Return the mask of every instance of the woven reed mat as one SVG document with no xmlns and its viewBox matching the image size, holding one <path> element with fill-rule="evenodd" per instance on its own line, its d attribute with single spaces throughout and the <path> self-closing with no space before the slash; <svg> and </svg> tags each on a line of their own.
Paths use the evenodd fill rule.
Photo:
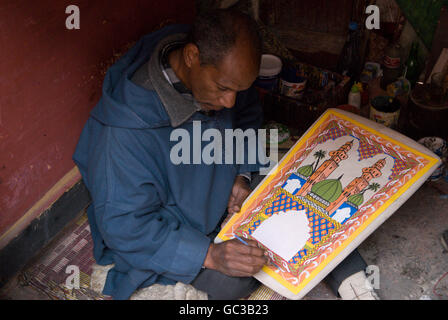
<svg viewBox="0 0 448 320">
<path fill-rule="evenodd" d="M 91 277 L 93 270 L 96 265 L 93 256 L 93 245 L 90 233 L 90 229 L 86 214 L 84 213 L 71 226 L 64 230 L 62 235 L 57 236 L 48 246 L 44 248 L 37 258 L 30 263 L 23 271 L 21 271 L 18 278 L 20 285 L 24 286 L 28 286 L 43 293 L 53 300 L 109 300 L 111 297 L 100 294 L 91 287 Z M 251 300 L 284 300 L 285 298 L 263 285 L 247 298 L 245 298 Z M 72 266 L 79 268 L 80 281 L 79 288 L 67 289 L 66 284 L 67 278 L 74 274 Z"/>
</svg>

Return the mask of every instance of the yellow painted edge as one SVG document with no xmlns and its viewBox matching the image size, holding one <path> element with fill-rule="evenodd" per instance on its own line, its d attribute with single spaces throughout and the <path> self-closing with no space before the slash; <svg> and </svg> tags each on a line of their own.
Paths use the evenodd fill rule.
<svg viewBox="0 0 448 320">
<path fill-rule="evenodd" d="M 277 173 L 280 169 L 295 153 L 319 127 L 330 115 L 335 115 L 348 121 L 354 123 L 362 128 L 398 145 L 405 149 L 426 159 L 430 162 L 410 180 L 396 193 L 364 223 L 329 256 L 315 269 L 311 273 L 307 279 L 297 286 L 292 285 L 291 283 L 285 280 L 278 274 L 268 267 L 264 266 L 262 270 L 284 286 L 294 294 L 298 293 L 331 261 L 344 249 L 369 225 L 393 202 L 406 191 L 408 186 L 416 181 L 439 161 L 435 158 L 431 157 L 405 145 L 400 142 L 358 122 L 357 120 L 351 119 L 335 110 L 329 110 L 313 125 L 314 129 L 310 130 L 306 135 L 302 137 L 292 149 L 288 156 L 279 163 L 275 171 L 260 187 L 257 192 L 252 195 L 250 200 L 243 207 L 238 215 L 233 216 L 229 223 L 217 236 L 223 240 L 230 239 L 224 235 L 233 224 L 245 210 L 256 198 L 260 192 L 264 189 Z"/>
<path fill-rule="evenodd" d="M 33 220 L 38 217 L 54 203 L 62 194 L 70 189 L 76 182 L 80 180 L 81 176 L 78 168 L 75 166 L 65 175 L 61 179 L 17 221 L 7 230 L 0 236 L 0 249 L 4 248 L 11 240 L 20 234 L 31 222 Z"/>
</svg>

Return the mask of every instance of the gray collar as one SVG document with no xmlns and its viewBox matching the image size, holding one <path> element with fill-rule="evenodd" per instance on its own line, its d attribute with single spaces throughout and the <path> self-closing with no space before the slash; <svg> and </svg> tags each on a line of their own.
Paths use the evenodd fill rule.
<svg viewBox="0 0 448 320">
<path fill-rule="evenodd" d="M 194 113 L 200 110 L 200 107 L 196 106 L 193 101 L 186 100 L 174 87 L 169 84 L 164 75 L 160 63 L 160 56 L 162 48 L 169 43 L 185 39 L 186 35 L 185 33 L 177 33 L 179 34 L 174 34 L 162 39 L 156 47 L 148 63 L 148 76 L 153 88 L 157 93 L 170 119 L 171 126 L 176 127 L 188 120 Z"/>
</svg>

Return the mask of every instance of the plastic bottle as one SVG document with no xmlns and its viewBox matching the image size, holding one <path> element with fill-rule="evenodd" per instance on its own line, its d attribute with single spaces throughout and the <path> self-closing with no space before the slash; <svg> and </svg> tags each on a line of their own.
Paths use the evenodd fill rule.
<svg viewBox="0 0 448 320">
<path fill-rule="evenodd" d="M 352 87 L 348 96 L 348 104 L 354 106 L 359 109 L 360 109 L 361 105 L 361 100 L 362 84 L 357 82 L 352 86 Z"/>
<path fill-rule="evenodd" d="M 340 74 L 355 78 L 359 75 L 360 67 L 360 60 L 359 45 L 358 24 L 355 22 L 350 22 L 349 27 L 349 34 L 348 39 L 345 43 L 338 61 L 337 70 Z"/>
<path fill-rule="evenodd" d="M 389 84 L 395 81 L 402 75 L 401 60 L 401 47 L 398 43 L 393 43 L 386 49 L 383 61 L 383 76 L 380 84 L 382 89 L 385 90 Z"/>
</svg>

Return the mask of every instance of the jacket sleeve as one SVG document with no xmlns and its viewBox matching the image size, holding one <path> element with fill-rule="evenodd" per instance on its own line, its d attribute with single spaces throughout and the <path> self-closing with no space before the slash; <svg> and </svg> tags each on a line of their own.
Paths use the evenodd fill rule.
<svg viewBox="0 0 448 320">
<path fill-rule="evenodd" d="M 194 279 L 202 267 L 210 242 L 209 238 L 188 224 L 179 212 L 176 206 L 167 204 L 167 186 L 165 186 L 163 169 L 157 161 L 151 157 L 148 151 L 132 130 L 125 129 L 109 128 L 109 132 L 106 138 L 106 146 L 97 164 L 92 163 L 93 170 L 89 173 L 96 186 L 91 192 L 95 205 L 95 216 L 98 228 L 107 246 L 129 265 L 138 270 L 146 271 L 150 270 L 174 280 L 189 283 Z"/>
</svg>

